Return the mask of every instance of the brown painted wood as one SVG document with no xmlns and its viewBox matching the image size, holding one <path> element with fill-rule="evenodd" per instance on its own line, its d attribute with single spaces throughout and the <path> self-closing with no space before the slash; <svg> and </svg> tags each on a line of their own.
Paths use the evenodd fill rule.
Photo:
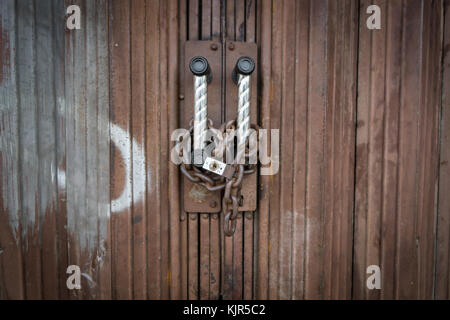
<svg viewBox="0 0 450 320">
<path fill-rule="evenodd" d="M 379 2 L 387 13 L 382 25 L 382 32 L 370 32 L 362 22 L 360 26 L 359 88 L 356 175 L 356 191 L 355 270 L 353 282 L 353 297 L 371 299 L 406 299 L 429 299 L 433 297 L 433 281 L 434 239 L 433 232 L 436 188 L 438 115 L 440 77 L 438 72 L 441 56 L 441 4 L 422 1 Z M 380 265 L 382 272 L 382 290 L 378 292 L 366 288 L 366 268 L 372 264 Z M 366 17 L 365 12 L 360 11 L 361 17 Z M 361 9 L 370 3 L 365 1 Z"/>
<path fill-rule="evenodd" d="M 198 214 L 194 213 L 189 213 L 188 216 L 188 247 L 188 261 L 187 259 L 188 267 L 188 300 L 197 300 L 199 297 L 199 260 L 198 243 L 199 239 L 198 226 Z"/>
<path fill-rule="evenodd" d="M 203 213 L 199 215 L 200 231 L 199 230 L 200 253 L 199 251 L 200 260 L 199 265 L 200 291 L 199 295 L 201 300 L 209 300 L 210 294 L 210 236 L 210 219 L 209 214 Z"/>
<path fill-rule="evenodd" d="M 442 82 L 443 98 L 441 107 L 442 113 L 440 139 L 439 179 L 439 194 L 437 232 L 437 252 L 436 275 L 436 298 L 441 300 L 450 298 L 450 269 L 448 264 L 449 256 L 448 243 L 450 243 L 450 200 L 447 195 L 450 188 L 450 148 L 447 147 L 450 145 L 450 55 L 450 31 L 448 27 L 450 22 L 450 1 L 446 0 L 444 3 L 445 20 L 444 25 L 443 62 L 442 68 L 443 70 L 443 77 Z"/>
<path fill-rule="evenodd" d="M 188 254 L 187 215 L 183 207 L 182 207 L 180 214 L 180 240 L 181 244 L 180 248 L 181 270 L 181 299 L 187 299 L 188 295 Z M 188 3 L 185 1 L 181 1 L 179 11 L 179 57 L 179 61 L 183 61 L 184 57 L 184 43 L 187 39 L 188 28 L 187 21 L 189 14 L 187 7 Z M 184 72 L 179 72 L 178 78 L 179 86 L 179 94 L 178 98 L 179 102 L 179 110 L 184 110 L 185 103 L 184 102 L 185 95 Z M 178 112 L 179 123 L 181 123 L 182 112 Z M 181 198 L 179 203 L 183 206 L 183 201 Z"/>
<path fill-rule="evenodd" d="M 145 10 L 145 0 L 131 1 L 130 18 L 132 22 L 130 31 L 131 45 L 131 135 L 139 144 L 145 144 L 145 121 L 146 115 L 145 92 L 145 39 L 141 35 L 141 30 L 145 30 L 146 11 Z M 133 243 L 133 299 L 147 299 L 147 280 L 146 241 L 146 202 L 138 202 L 139 195 L 133 191 L 133 198 L 132 221 Z M 134 165 L 132 174 L 134 178 L 140 173 Z M 139 186 L 134 185 L 135 179 L 133 179 L 133 190 L 138 190 Z M 137 150 L 131 150 L 134 156 Z M 133 164 L 140 160 L 133 159 Z"/>
<path fill-rule="evenodd" d="M 160 88 L 159 75 L 160 71 L 158 59 L 154 57 L 159 57 L 160 43 L 160 37 L 159 32 L 151 32 L 154 30 L 159 30 L 159 1 L 147 1 L 146 6 L 146 34 L 148 34 L 148 38 L 146 42 L 146 107 L 147 111 L 146 124 L 146 149 L 147 169 L 153 181 L 154 182 L 147 181 L 147 200 L 149 204 L 147 208 L 147 257 L 148 273 L 147 277 L 148 299 L 161 299 L 161 234 L 160 228 L 161 214 L 161 190 L 160 153 L 161 147 L 160 140 L 161 132 L 160 107 L 161 103 L 160 98 Z"/>
<path fill-rule="evenodd" d="M 130 1 L 3 1 L 0 5 L 0 298 L 145 299 L 249 299 L 253 298 L 292 299 L 447 299 L 450 294 L 449 270 L 448 164 L 448 48 L 449 0 L 414 0 L 402 1 L 248 0 Z M 184 74 L 184 41 L 213 39 L 219 45 L 222 38 L 236 43 L 255 43 L 258 72 L 254 85 L 260 90 L 251 115 L 265 129 L 280 129 L 280 168 L 275 176 L 258 176 L 257 211 L 242 211 L 234 238 L 222 236 L 223 214 L 187 213 L 178 168 L 170 162 L 170 132 L 184 126 L 190 93 Z M 71 4 L 81 5 L 82 30 L 65 30 L 65 8 Z M 381 265 L 382 290 L 368 290 L 366 267 L 371 264 Z M 381 6 L 382 30 L 367 30 L 367 7 L 372 3 Z M 82 271 L 82 290 L 68 290 L 66 268 L 75 263 Z M 139 187 L 136 146 L 143 146 L 145 157 L 145 191 L 141 199 Z M 226 84 L 227 117 L 233 117 L 235 86 Z M 130 204 L 119 212 L 112 205 L 125 189 Z M 220 105 L 214 115 L 217 126 L 225 116 Z M 129 156 L 120 153 L 118 143 L 129 146 Z M 118 126 L 124 133 L 119 143 L 113 133 Z M 233 63 L 226 63 L 225 77 L 229 77 Z M 220 70 L 223 56 L 221 51 L 216 59 Z"/>
<path fill-rule="evenodd" d="M 113 71 L 111 81 L 112 94 L 111 99 L 111 121 L 124 130 L 129 132 L 130 128 L 131 97 L 130 78 L 131 74 L 130 63 L 130 1 L 118 3 L 114 2 L 111 5 L 111 17 L 113 17 L 115 22 L 112 26 L 111 35 L 111 67 Z M 111 218 L 113 238 L 112 239 L 112 255 L 113 267 L 112 271 L 113 281 L 113 297 L 120 299 L 132 299 L 132 263 L 131 259 L 132 255 L 132 215 L 131 208 L 127 207 L 118 215 L 113 215 Z M 125 180 L 125 167 L 120 164 L 122 160 L 117 147 L 112 147 L 111 156 L 113 160 L 112 164 L 111 183 L 111 193 L 113 198 L 118 197 L 124 187 L 128 190 L 127 199 L 131 199 L 131 180 Z M 130 140 L 124 142 L 130 144 Z"/>
<path fill-rule="evenodd" d="M 270 244 L 269 243 L 269 223 L 270 201 L 270 188 L 272 184 L 272 180 L 267 176 L 261 176 L 259 182 L 259 209 L 256 215 L 257 237 L 255 242 L 257 247 L 255 249 L 257 253 L 256 256 L 255 294 L 255 298 L 260 299 L 267 299 L 268 295 L 269 253 Z M 260 122 L 263 129 L 271 129 L 270 114 L 272 92 L 271 73 L 271 53 L 272 37 L 271 28 L 267 27 L 272 25 L 272 3 L 268 0 L 263 0 L 260 6 L 260 24 L 258 24 L 258 31 L 260 35 L 261 65 L 266 65 L 268 68 L 260 68 L 261 89 Z"/>
</svg>

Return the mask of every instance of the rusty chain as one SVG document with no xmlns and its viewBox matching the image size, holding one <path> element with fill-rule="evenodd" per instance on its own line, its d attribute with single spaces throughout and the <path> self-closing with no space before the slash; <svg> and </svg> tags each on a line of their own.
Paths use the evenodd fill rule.
<svg viewBox="0 0 450 320">
<path fill-rule="evenodd" d="M 222 211 L 224 215 L 224 234 L 227 236 L 232 236 L 236 228 L 236 220 L 238 213 L 238 209 L 240 205 L 240 192 L 244 175 L 250 174 L 256 171 L 256 164 L 243 164 L 233 163 L 234 172 L 231 178 L 220 176 L 197 166 L 183 162 L 180 166 L 181 173 L 191 182 L 198 184 L 210 191 L 219 191 L 224 190 L 224 194 L 222 198 Z M 208 119 L 208 129 L 213 131 L 216 135 L 220 135 L 225 138 L 225 142 L 221 147 L 221 154 L 229 142 L 226 130 L 235 129 L 235 119 L 221 125 L 219 129 L 214 128 L 212 119 Z M 191 121 L 189 130 L 182 139 L 186 139 L 193 135 L 193 121 Z M 246 145 L 246 157 L 250 157 L 248 147 Z M 179 157 L 183 157 L 182 150 L 178 150 Z M 259 127 L 252 125 L 252 128 L 258 132 Z"/>
</svg>

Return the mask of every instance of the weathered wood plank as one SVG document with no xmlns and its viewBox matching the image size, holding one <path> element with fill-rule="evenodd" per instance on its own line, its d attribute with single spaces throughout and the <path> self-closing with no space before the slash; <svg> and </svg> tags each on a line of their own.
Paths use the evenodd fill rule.
<svg viewBox="0 0 450 320">
<path fill-rule="evenodd" d="M 448 190 L 450 190 L 450 148 L 447 147 L 450 145 L 450 27 L 450 0 L 445 0 L 444 4 L 445 20 L 444 25 L 443 62 L 442 68 L 443 70 L 443 77 L 442 81 L 443 97 L 441 108 L 442 112 L 440 142 L 439 177 L 439 193 L 437 235 L 437 250 L 436 273 L 436 298 L 441 300 L 450 298 L 450 267 L 449 262 L 450 224 L 450 197 L 448 197 Z"/>
<path fill-rule="evenodd" d="M 110 188 L 104 186 L 110 186 L 110 152 L 111 148 L 110 129 L 110 123 L 109 119 L 110 113 L 109 84 L 109 62 L 108 29 L 108 4 L 107 0 L 102 0 L 97 2 L 97 75 L 97 92 L 98 114 L 97 118 L 98 126 L 98 146 L 97 171 L 98 181 L 97 185 L 98 189 L 98 218 L 97 225 L 98 229 L 97 267 L 97 272 L 98 290 L 97 297 L 101 299 L 111 299 L 112 295 L 111 288 L 111 263 L 112 259 L 111 250 L 111 232 L 110 219 L 111 213 Z"/>
<path fill-rule="evenodd" d="M 146 6 L 146 33 L 148 37 L 146 44 L 146 107 L 147 111 L 146 124 L 146 166 L 148 174 L 152 179 L 147 179 L 146 192 L 147 202 L 152 204 L 147 206 L 147 233 L 148 237 L 147 244 L 148 283 L 147 283 L 149 299 L 161 299 L 161 232 L 160 228 L 161 202 L 160 198 L 161 190 L 160 155 L 161 146 L 160 141 L 161 130 L 160 115 L 160 91 L 159 74 L 160 34 L 152 30 L 158 30 L 160 17 L 159 14 L 159 1 L 147 1 Z"/>
<path fill-rule="evenodd" d="M 159 48 L 159 56 L 160 72 L 159 76 L 160 86 L 160 98 L 161 130 L 160 143 L 162 147 L 160 151 L 160 173 L 163 178 L 161 182 L 161 218 L 160 222 L 161 242 L 161 273 L 162 277 L 161 290 L 161 299 L 169 299 L 170 295 L 170 280 L 169 257 L 170 253 L 169 242 L 169 217 L 170 213 L 169 200 L 170 186 L 167 177 L 170 175 L 168 170 L 170 158 L 169 149 L 169 108 L 170 98 L 168 90 L 168 70 L 170 58 L 168 48 L 168 30 L 169 26 L 168 19 L 168 3 L 161 0 L 160 5 L 159 31 L 161 44 Z"/>
<path fill-rule="evenodd" d="M 170 250 L 169 257 L 170 261 L 169 270 L 169 281 L 170 299 L 181 299 L 181 261 L 180 256 L 181 252 L 180 231 L 180 219 L 179 168 L 167 158 L 169 165 L 169 207 L 170 217 L 169 221 L 170 231 L 170 241 L 169 246 Z M 168 136 L 179 127 L 179 117 L 178 88 L 177 81 L 179 74 L 179 62 L 184 60 L 177 60 L 179 51 L 179 9 L 176 1 L 169 2 L 167 18 L 169 22 L 168 26 L 168 55 L 170 58 L 168 61 L 168 105 L 167 109 L 169 114 L 168 121 Z M 172 146 L 170 140 L 168 140 L 167 147 L 168 157 L 170 157 L 170 153 Z"/>
<path fill-rule="evenodd" d="M 21 217 L 24 257 L 25 290 L 27 299 L 42 299 L 42 270 L 40 246 L 41 240 L 39 227 L 40 223 L 39 180 L 38 118 L 36 80 L 36 58 L 35 41 L 36 37 L 35 10 L 35 3 L 31 1 L 22 1 L 17 3 L 17 16 L 22 18 L 17 20 L 17 37 L 21 40 L 17 44 L 17 53 L 16 62 L 18 67 L 17 72 L 21 75 L 28 75 L 20 78 L 18 87 L 19 97 L 19 113 L 27 116 L 21 117 L 20 126 L 20 159 L 22 206 L 22 213 Z"/>
<path fill-rule="evenodd" d="M 292 280 L 292 265 L 291 261 L 292 253 L 293 196 L 293 164 L 294 160 L 293 156 L 294 120 L 295 94 L 294 90 L 295 80 L 295 33 L 291 29 L 295 30 L 296 21 L 295 17 L 296 9 L 296 4 L 293 0 L 283 3 L 282 10 L 282 40 L 281 67 L 280 71 L 281 75 L 281 101 L 280 106 L 281 120 L 280 127 L 281 131 L 280 136 L 280 151 L 281 157 L 279 174 L 280 178 L 280 193 L 279 212 L 280 216 L 279 243 L 279 290 L 278 295 L 280 299 L 289 299 L 292 295 L 291 278 Z"/>
<path fill-rule="evenodd" d="M 146 84 L 145 79 L 146 72 L 145 57 L 145 44 L 146 40 L 145 33 L 140 32 L 145 29 L 146 13 L 144 0 L 131 1 L 131 28 L 130 30 L 131 44 L 131 136 L 136 141 L 132 145 L 132 173 L 133 207 L 132 211 L 133 257 L 133 299 L 147 299 L 147 285 L 146 236 L 146 211 L 147 203 L 143 197 L 145 190 L 147 174 L 141 169 L 145 168 L 145 158 L 142 157 L 141 147 L 145 142 L 145 117 L 146 119 L 145 88 Z"/>
<path fill-rule="evenodd" d="M 322 45 L 326 40 L 326 25 L 328 10 L 326 3 L 322 1 L 311 1 L 310 8 L 310 19 L 311 23 L 310 36 L 309 59 L 308 115 L 308 133 L 307 138 L 308 150 L 307 168 L 306 223 L 306 233 L 305 290 L 305 299 L 322 298 L 321 281 L 323 270 L 323 257 L 321 247 L 321 239 L 323 239 L 324 195 L 324 150 L 323 146 L 324 136 L 324 122 L 326 110 L 326 83 L 324 77 L 327 65 L 326 48 Z"/>
<path fill-rule="evenodd" d="M 41 242 L 42 262 L 42 290 L 44 299 L 57 299 L 59 295 L 58 284 L 58 259 L 56 236 L 56 206 L 57 190 L 55 170 L 56 166 L 56 144 L 54 115 L 56 111 L 56 98 L 54 90 L 55 63 L 59 62 L 54 55 L 54 45 L 55 39 L 52 31 L 53 13 L 51 0 L 44 0 L 34 7 L 36 20 L 35 24 L 36 72 L 37 109 L 38 117 L 37 121 L 38 133 L 37 140 L 39 164 L 39 206 L 40 226 L 42 234 Z"/>
<path fill-rule="evenodd" d="M 270 91 L 271 95 L 270 128 L 277 129 L 281 129 L 281 118 L 280 114 L 281 106 L 281 85 L 282 77 L 281 70 L 282 66 L 281 62 L 282 52 L 283 6 L 280 2 L 272 2 L 272 49 L 272 62 L 271 87 Z M 269 278 L 268 299 L 279 299 L 278 283 L 279 279 L 279 253 L 280 211 L 280 173 L 270 177 L 271 184 L 270 191 L 269 209 L 270 213 L 269 218 Z"/>
<path fill-rule="evenodd" d="M 293 168 L 294 172 L 293 177 L 293 191 L 294 196 L 293 205 L 293 218 L 292 279 L 292 299 L 302 299 L 304 296 L 304 280 L 305 274 L 304 265 L 306 234 L 306 221 L 305 217 L 306 211 L 306 185 L 307 135 L 308 75 L 308 49 L 309 35 L 310 25 L 309 24 L 310 0 L 302 0 L 296 4 L 296 46 L 295 81 L 295 91 L 305 93 L 295 95 L 295 110 L 294 121 L 295 125 L 294 134 L 294 159 Z"/>
<path fill-rule="evenodd" d="M 67 230 L 67 225 L 66 176 L 66 114 L 65 91 L 65 66 L 66 62 L 65 39 L 65 28 L 63 27 L 65 22 L 65 5 L 64 1 L 53 0 L 53 24 L 52 28 L 54 36 L 54 53 L 55 57 L 54 62 L 54 87 L 56 99 L 55 121 L 56 150 L 56 168 L 54 169 L 56 173 L 57 197 L 57 201 L 56 206 L 57 210 L 56 221 L 57 228 L 56 233 L 58 249 L 57 247 L 58 254 L 57 258 L 58 264 L 59 299 L 69 299 L 69 291 L 66 284 L 67 276 L 66 272 L 68 265 Z"/>
<path fill-rule="evenodd" d="M 199 265 L 198 267 L 199 259 L 198 244 L 199 238 L 198 229 L 198 214 L 194 213 L 190 213 L 188 216 L 188 263 L 188 300 L 195 300 L 199 299 Z"/>
<path fill-rule="evenodd" d="M 130 1 L 111 2 L 110 19 L 115 20 L 111 25 L 111 40 L 110 44 L 111 60 L 111 120 L 119 138 L 116 144 L 111 149 L 111 198 L 122 198 L 124 202 L 112 204 L 112 210 L 116 213 L 111 218 L 113 239 L 112 237 L 113 284 L 113 297 L 119 299 L 132 299 L 132 263 L 131 259 L 132 253 L 132 224 L 131 208 L 132 200 L 132 181 L 130 164 L 131 158 L 130 119 L 131 106 L 130 69 Z M 123 163 L 128 161 L 128 166 Z"/>
<path fill-rule="evenodd" d="M 270 188 L 272 180 L 267 176 L 261 176 L 259 190 L 259 209 L 256 214 L 257 238 L 255 242 L 257 245 L 256 265 L 255 290 L 255 298 L 260 299 L 267 299 L 268 295 L 269 279 L 269 250 L 270 246 L 269 239 Z M 258 31 L 260 35 L 261 65 L 267 65 L 267 68 L 261 68 L 261 93 L 260 116 L 260 125 L 265 129 L 271 129 L 270 115 L 272 94 L 271 71 L 271 55 L 272 37 L 271 28 L 266 26 L 272 26 L 272 2 L 269 0 L 263 0 L 260 6 L 260 17 L 258 27 Z"/>
<path fill-rule="evenodd" d="M 9 0 L 0 2 L 0 190 L 0 270 L 0 299 L 21 299 L 25 298 L 23 271 L 21 223 L 21 207 L 20 185 L 21 181 L 20 170 L 19 145 L 20 115 L 19 110 L 17 74 L 19 70 L 16 63 L 18 45 L 16 41 L 18 29 L 17 13 L 15 9 L 15 1 Z"/>
</svg>

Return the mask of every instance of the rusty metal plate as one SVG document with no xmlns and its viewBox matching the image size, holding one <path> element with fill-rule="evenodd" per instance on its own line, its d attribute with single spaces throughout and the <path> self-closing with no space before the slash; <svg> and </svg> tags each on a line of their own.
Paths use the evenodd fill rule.
<svg viewBox="0 0 450 320">
<path fill-rule="evenodd" d="M 184 108 L 181 112 L 182 117 L 181 121 L 181 125 L 184 129 L 189 127 L 189 122 L 193 119 L 194 109 L 193 75 L 189 68 L 189 63 L 192 58 L 196 56 L 202 56 L 207 59 L 211 69 L 212 75 L 212 79 L 208 86 L 208 118 L 212 119 L 215 127 L 219 127 L 221 123 L 221 106 L 222 64 L 221 60 L 222 52 L 222 47 L 219 41 L 186 41 L 185 46 L 184 73 L 185 75 L 185 99 Z M 212 192 L 199 185 L 195 184 L 183 177 L 184 201 L 184 211 L 189 212 L 216 213 L 221 211 L 221 191 Z"/>
<path fill-rule="evenodd" d="M 243 56 L 251 57 L 254 61 L 256 66 L 255 70 L 251 76 L 251 102 L 250 116 L 251 124 L 257 124 L 257 86 L 258 72 L 257 49 L 257 43 L 227 41 L 226 46 L 226 120 L 236 119 L 237 115 L 237 110 L 238 92 L 237 87 L 232 78 L 232 72 L 238 59 Z M 241 193 L 242 197 L 242 204 L 239 208 L 239 211 L 255 211 L 257 207 L 257 172 L 245 176 L 242 185 Z"/>
</svg>

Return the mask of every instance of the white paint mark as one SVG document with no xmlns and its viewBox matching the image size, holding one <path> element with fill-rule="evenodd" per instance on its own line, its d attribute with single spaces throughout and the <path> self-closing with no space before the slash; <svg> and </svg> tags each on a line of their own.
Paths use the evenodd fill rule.
<svg viewBox="0 0 450 320">
<path fill-rule="evenodd" d="M 125 167 L 125 182 L 124 187 L 119 197 L 111 201 L 111 212 L 115 213 L 119 213 L 126 209 L 131 207 L 132 203 L 136 204 L 142 200 L 145 193 L 146 174 L 145 163 L 145 154 L 143 146 L 136 142 L 134 138 L 130 139 L 129 133 L 118 126 L 112 123 L 110 129 L 111 140 L 119 151 L 123 159 Z M 66 182 L 66 174 L 64 170 L 58 169 L 57 172 L 59 188 L 65 188 Z M 150 186 L 151 177 L 150 173 L 147 173 L 147 178 Z M 133 180 L 133 190 L 131 190 L 131 175 Z M 130 150 L 132 153 L 133 157 L 130 157 Z M 134 172 L 131 174 L 132 167 Z M 130 159 L 130 158 L 132 158 L 132 165 Z"/>
<path fill-rule="evenodd" d="M 134 138 L 131 141 L 133 165 L 133 191 L 134 197 L 133 202 L 131 196 L 131 185 L 130 180 L 131 172 L 130 149 L 130 140 L 129 133 L 118 126 L 112 123 L 110 129 L 111 139 L 120 152 L 124 161 L 125 167 L 125 184 L 121 194 L 119 197 L 111 201 L 111 211 L 114 213 L 120 212 L 130 207 L 131 207 L 132 202 L 137 203 L 142 199 L 145 191 L 145 156 L 143 148 L 136 142 Z"/>
</svg>

